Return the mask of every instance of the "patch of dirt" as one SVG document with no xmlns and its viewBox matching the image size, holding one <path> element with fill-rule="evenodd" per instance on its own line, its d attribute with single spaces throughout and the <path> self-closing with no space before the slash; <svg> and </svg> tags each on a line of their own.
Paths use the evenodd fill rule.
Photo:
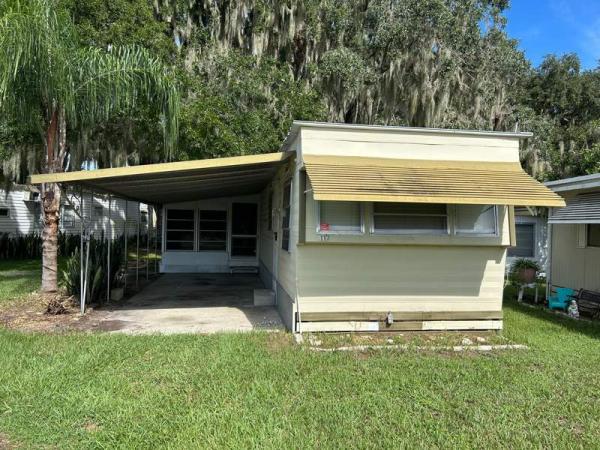
<svg viewBox="0 0 600 450">
<path fill-rule="evenodd" d="M 99 431 L 101 427 L 97 423 L 91 422 L 86 422 L 83 426 L 82 428 L 86 431 L 90 433 L 94 433 Z"/>
<path fill-rule="evenodd" d="M 0 433 L 0 450 L 10 450 L 18 448 L 16 445 L 12 444 L 4 434 Z"/>
<path fill-rule="evenodd" d="M 305 338 L 305 342 L 314 347 L 331 348 L 346 346 L 357 346 L 366 345 L 371 346 L 392 345 L 431 346 L 489 345 L 504 344 L 509 343 L 507 339 L 493 331 L 404 331 L 400 332 L 347 333 L 309 333 Z"/>
<path fill-rule="evenodd" d="M 94 331 L 101 330 L 100 323 L 106 316 L 109 311 L 88 308 L 84 316 L 80 315 L 79 306 L 73 303 L 71 299 L 59 293 L 51 294 L 33 293 L 20 300 L 4 305 L 0 309 L 0 325 L 9 329 L 26 332 L 57 332 L 80 331 Z M 46 313 L 49 304 L 56 308 L 60 305 L 61 313 L 56 315 Z"/>
<path fill-rule="evenodd" d="M 288 348 L 292 345 L 293 341 L 291 333 L 277 332 L 270 333 L 266 341 L 266 346 L 267 350 L 271 353 L 277 353 Z"/>
</svg>

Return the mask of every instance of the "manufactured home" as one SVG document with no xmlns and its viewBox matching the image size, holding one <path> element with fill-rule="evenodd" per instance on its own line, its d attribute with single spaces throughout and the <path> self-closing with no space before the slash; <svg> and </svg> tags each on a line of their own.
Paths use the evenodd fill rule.
<svg viewBox="0 0 600 450">
<path fill-rule="evenodd" d="M 41 233 L 43 228 L 43 223 L 39 191 L 32 187 L 21 185 L 13 185 L 10 190 L 0 190 L 0 234 L 5 233 L 11 236 Z M 81 210 L 88 226 L 97 236 L 108 233 L 108 195 L 85 192 L 82 196 L 74 194 L 67 194 L 67 198 L 62 200 L 61 207 L 59 229 L 63 234 L 79 234 L 81 229 L 80 222 Z M 111 203 L 111 219 L 115 237 L 124 233 L 126 221 L 128 225 L 128 233 L 133 234 L 137 231 L 138 217 L 142 230 L 148 227 L 153 217 L 147 205 L 116 198 Z"/>
<path fill-rule="evenodd" d="M 272 290 L 277 308 L 286 326 L 295 331 L 350 331 L 472 329 L 500 329 L 502 325 L 502 295 L 508 249 L 516 244 L 514 207 L 563 207 L 563 199 L 527 175 L 519 164 L 519 142 L 531 134 L 299 122 L 295 122 L 279 153 L 34 176 L 32 183 L 54 182 L 152 204 L 161 211 L 162 247 L 161 272 L 216 273 L 257 272 L 266 288 Z"/>
<path fill-rule="evenodd" d="M 548 278 L 548 285 L 570 288 L 576 291 L 582 289 L 591 291 L 600 292 L 600 174 L 588 175 L 544 183 L 548 187 L 565 198 L 567 207 L 559 209 L 552 209 L 549 216 L 550 268 Z"/>
</svg>

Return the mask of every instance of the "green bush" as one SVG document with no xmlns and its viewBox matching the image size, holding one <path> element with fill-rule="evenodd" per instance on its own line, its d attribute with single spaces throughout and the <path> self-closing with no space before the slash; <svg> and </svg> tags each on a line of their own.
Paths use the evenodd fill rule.
<svg viewBox="0 0 600 450">
<path fill-rule="evenodd" d="M 91 303 L 98 303 L 105 299 L 107 287 L 106 265 L 108 253 L 108 241 L 101 239 L 92 239 L 90 242 L 89 261 L 88 296 L 86 302 Z M 67 260 L 63 272 L 63 286 L 69 295 L 72 295 L 79 299 L 81 298 L 80 279 L 80 255 L 79 250 L 77 247 Z M 120 279 L 118 275 L 122 270 L 124 266 L 124 251 L 123 238 L 112 240 L 110 248 L 111 260 L 111 287 L 116 287 Z"/>
<path fill-rule="evenodd" d="M 0 233 L 0 258 L 5 259 L 32 259 L 41 258 L 42 254 L 42 235 L 34 231 L 34 233 L 22 234 Z M 79 247 L 80 243 L 80 236 L 73 234 L 58 233 L 58 249 L 59 255 L 71 255 L 75 249 Z"/>
</svg>

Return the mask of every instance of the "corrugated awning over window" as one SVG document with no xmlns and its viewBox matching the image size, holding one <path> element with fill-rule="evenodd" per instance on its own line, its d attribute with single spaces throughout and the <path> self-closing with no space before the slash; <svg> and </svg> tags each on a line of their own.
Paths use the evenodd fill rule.
<svg viewBox="0 0 600 450">
<path fill-rule="evenodd" d="M 591 193 L 585 193 L 579 194 L 571 199 L 567 200 L 567 207 L 553 211 L 549 219 L 549 223 L 554 224 L 575 224 L 600 223 L 600 192 L 595 192 Z"/>
<path fill-rule="evenodd" d="M 467 204 L 485 204 L 560 207 L 565 205 L 564 199 L 525 173 L 519 163 L 447 161 L 437 161 L 313 155 L 304 155 L 305 167 L 312 185 L 315 200 L 394 202 Z"/>
<path fill-rule="evenodd" d="M 273 178 L 278 169 L 291 154 L 278 152 L 266 154 L 155 164 L 52 174 L 33 175 L 30 180 L 31 184 L 51 183 L 53 182 L 74 185 L 90 191 L 111 194 L 124 198 L 152 204 L 160 204 L 237 195 L 253 194 L 261 192 Z"/>
</svg>

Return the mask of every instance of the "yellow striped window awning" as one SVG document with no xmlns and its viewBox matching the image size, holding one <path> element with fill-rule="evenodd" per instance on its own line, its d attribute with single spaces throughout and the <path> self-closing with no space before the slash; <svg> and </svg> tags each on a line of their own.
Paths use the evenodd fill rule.
<svg viewBox="0 0 600 450">
<path fill-rule="evenodd" d="M 306 171 L 310 180 L 315 200 L 425 203 L 474 204 L 555 207 L 561 207 L 565 205 L 564 199 L 524 172 L 519 163 L 503 162 L 440 161 L 316 155 L 304 155 L 303 159 Z"/>
</svg>

